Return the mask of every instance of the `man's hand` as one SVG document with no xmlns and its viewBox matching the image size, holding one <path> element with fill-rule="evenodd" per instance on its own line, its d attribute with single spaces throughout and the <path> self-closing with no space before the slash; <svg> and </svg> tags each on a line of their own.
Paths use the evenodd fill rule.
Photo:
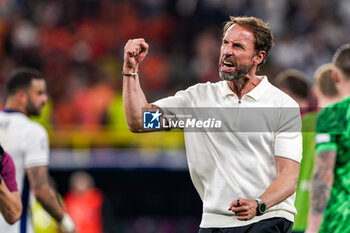
<svg viewBox="0 0 350 233">
<path fill-rule="evenodd" d="M 145 40 L 141 38 L 139 39 L 129 39 L 124 48 L 124 60 L 123 71 L 126 73 L 135 73 L 138 71 L 138 67 L 145 57 L 147 55 L 149 46 L 145 41 Z"/>
<path fill-rule="evenodd" d="M 77 229 L 76 229 L 74 221 L 72 219 L 69 214 L 65 213 L 63 218 L 59 223 L 60 228 L 63 233 L 76 233 L 77 231 Z"/>
<path fill-rule="evenodd" d="M 230 210 L 236 214 L 238 220 L 244 221 L 249 220 L 256 216 L 257 212 L 257 201 L 253 199 L 249 199 L 239 198 L 238 199 L 232 202 L 228 210 Z"/>
</svg>

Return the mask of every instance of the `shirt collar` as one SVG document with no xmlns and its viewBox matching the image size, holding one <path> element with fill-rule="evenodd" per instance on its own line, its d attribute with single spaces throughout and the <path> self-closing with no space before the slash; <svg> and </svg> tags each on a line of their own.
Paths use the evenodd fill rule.
<svg viewBox="0 0 350 233">
<path fill-rule="evenodd" d="M 255 100 L 258 101 L 263 95 L 271 85 L 266 76 L 256 76 L 261 79 L 261 82 L 254 88 L 248 93 L 246 95 L 251 97 Z M 223 97 L 225 97 L 229 95 L 235 95 L 234 93 L 229 86 L 227 81 L 226 80 L 222 93 L 223 93 Z"/>
<path fill-rule="evenodd" d="M 5 108 L 4 110 L 3 108 L 3 112 L 10 113 L 17 113 L 21 111 L 10 109 Z"/>
</svg>

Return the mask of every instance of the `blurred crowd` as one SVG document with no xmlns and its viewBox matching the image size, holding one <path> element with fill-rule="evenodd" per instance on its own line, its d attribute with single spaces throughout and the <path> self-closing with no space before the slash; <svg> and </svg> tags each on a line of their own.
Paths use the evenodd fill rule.
<svg viewBox="0 0 350 233">
<path fill-rule="evenodd" d="M 4 85 L 8 76 L 15 67 L 26 66 L 38 69 L 46 75 L 49 87 L 50 101 L 44 110 L 42 122 L 51 132 L 57 132 L 78 130 L 80 137 L 74 134 L 71 143 L 78 147 L 89 147 L 88 137 L 90 136 L 104 148 L 113 144 L 113 135 L 106 133 L 100 137 L 96 134 L 87 134 L 83 129 L 93 132 L 116 128 L 126 130 L 121 93 L 122 79 L 123 47 L 128 39 L 143 37 L 150 45 L 149 55 L 142 64 L 140 71 L 141 83 L 149 102 L 174 93 L 195 83 L 218 80 L 218 63 L 223 23 L 232 15 L 257 16 L 268 22 L 275 36 L 275 45 L 266 64 L 262 68 L 261 72 L 268 75 L 271 80 L 281 71 L 290 68 L 298 69 L 307 75 L 310 82 L 313 83 L 313 74 L 320 65 L 330 62 L 336 48 L 350 40 L 350 0 L 234 0 L 60 0 L 0 0 L 0 99 L 4 98 Z M 150 232 L 196 232 L 198 223 L 196 218 L 172 219 L 141 217 L 135 220 L 119 223 L 120 232 Z M 144 135 L 136 139 L 142 148 L 161 141 L 166 147 L 183 146 L 183 139 L 180 134 L 174 135 L 168 134 L 168 140 L 163 139 L 161 134 Z M 66 146 L 64 138 L 67 134 L 63 133 L 58 134 L 60 140 L 51 140 L 53 147 Z M 117 140 L 129 145 L 136 144 L 128 134 L 120 134 Z M 71 197 L 77 197 L 76 193 L 71 192 Z M 0 110 L 4 102 L 0 101 Z"/>
<path fill-rule="evenodd" d="M 185 88 L 195 83 L 218 80 L 218 59 L 223 22 L 227 21 L 229 15 L 246 15 L 257 16 L 268 22 L 275 36 L 275 44 L 268 62 L 262 71 L 273 78 L 275 74 L 286 68 L 296 68 L 309 75 L 312 82 L 312 74 L 319 65 L 330 61 L 334 50 L 350 38 L 350 2 L 346 0 L 327 1 L 323 0 L 234 0 L 178 0 L 174 1 L 160 0 L 78 0 L 74 1 L 64 0 L 2 0 L 0 4 L 0 84 L 2 88 L 8 74 L 17 66 L 27 66 L 39 69 L 47 76 L 51 100 L 47 115 L 48 123 L 52 129 L 71 129 L 78 126 L 93 129 L 99 129 L 104 126 L 114 124 L 124 124 L 121 97 L 121 68 L 123 60 L 123 47 L 128 39 L 142 37 L 150 44 L 150 51 L 140 70 L 142 86 L 149 101 L 172 94 L 177 90 Z M 4 91 L 0 91 L 0 97 L 3 98 Z"/>
</svg>

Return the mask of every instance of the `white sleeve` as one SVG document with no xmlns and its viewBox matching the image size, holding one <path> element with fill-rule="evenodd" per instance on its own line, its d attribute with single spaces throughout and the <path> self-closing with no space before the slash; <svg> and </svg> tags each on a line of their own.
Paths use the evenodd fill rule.
<svg viewBox="0 0 350 233">
<path fill-rule="evenodd" d="M 33 123 L 32 127 L 31 127 L 25 132 L 25 136 L 23 139 L 24 163 L 25 168 L 37 166 L 45 166 L 49 164 L 49 147 L 48 136 L 46 130 L 42 126 L 37 123 Z"/>
<path fill-rule="evenodd" d="M 281 108 L 281 112 L 280 117 L 275 136 L 275 155 L 293 160 L 300 163 L 302 158 L 302 145 L 301 124 L 301 120 L 300 111 L 298 105 L 294 105 L 294 106 L 286 108 Z"/>
<path fill-rule="evenodd" d="M 186 90 L 178 91 L 174 96 L 170 96 L 156 101 L 151 104 L 157 106 L 160 108 L 170 108 L 189 107 L 190 105 L 189 97 L 189 93 L 188 89 Z"/>
<path fill-rule="evenodd" d="M 185 89 L 187 90 L 178 91 L 174 96 L 170 96 L 156 101 L 151 104 L 154 105 L 160 108 L 165 115 L 171 115 L 182 114 L 184 108 L 192 106 L 191 105 L 189 89 Z"/>
</svg>

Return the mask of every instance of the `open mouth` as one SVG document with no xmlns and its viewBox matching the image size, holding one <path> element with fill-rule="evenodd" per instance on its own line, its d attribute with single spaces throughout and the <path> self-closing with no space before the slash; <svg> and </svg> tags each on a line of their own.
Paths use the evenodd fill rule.
<svg viewBox="0 0 350 233">
<path fill-rule="evenodd" d="M 222 61 L 220 68 L 221 71 L 224 72 L 233 72 L 234 66 L 235 68 L 235 63 L 231 61 Z"/>
<path fill-rule="evenodd" d="M 234 63 L 228 62 L 229 61 L 224 61 L 222 64 L 223 67 L 225 67 L 229 68 L 234 67 Z"/>
</svg>

